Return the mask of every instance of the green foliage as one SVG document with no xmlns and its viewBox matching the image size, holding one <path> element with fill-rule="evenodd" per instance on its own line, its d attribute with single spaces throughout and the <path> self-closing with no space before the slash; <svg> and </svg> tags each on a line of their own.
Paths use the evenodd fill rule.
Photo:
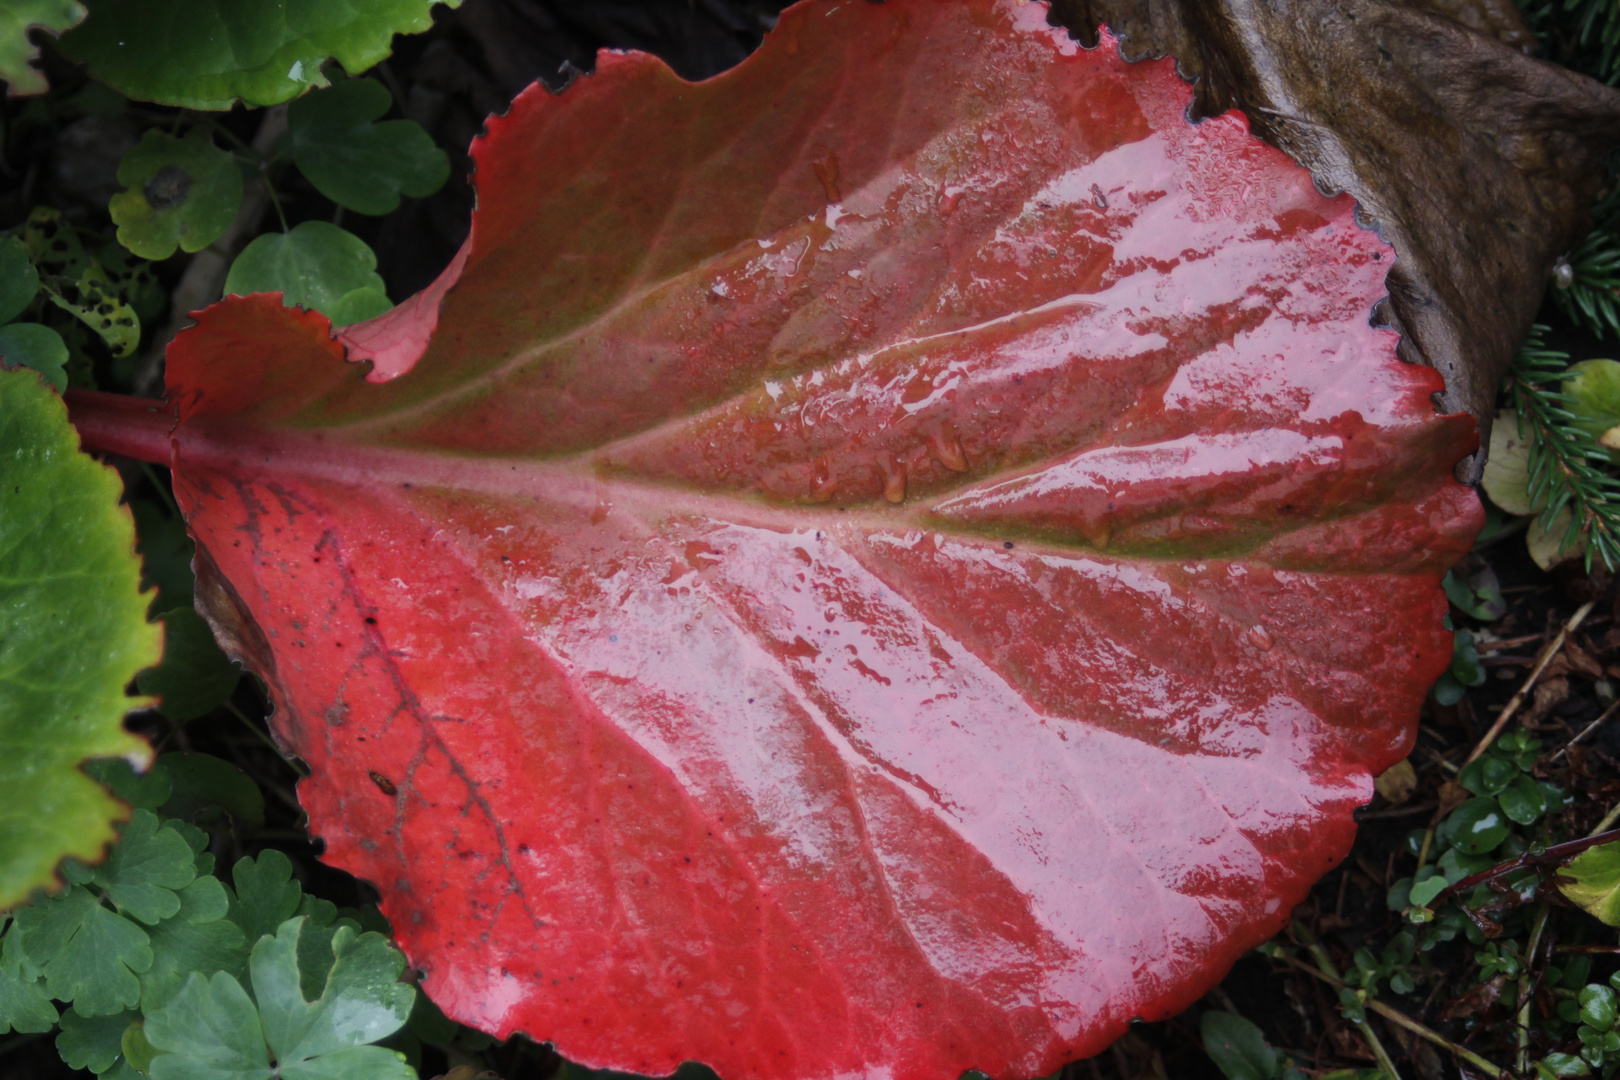
<svg viewBox="0 0 1620 1080">
<path fill-rule="evenodd" d="M 1243 1017 L 1231 1013 L 1213 1010 L 1203 1014 L 1200 1024 L 1200 1033 L 1206 1052 L 1228 1080 L 1304 1080 L 1305 1074 L 1267 1043 L 1258 1027 Z"/>
<path fill-rule="evenodd" d="M 399 980 L 405 961 L 380 933 L 363 931 L 357 917 L 303 893 L 285 856 L 272 849 L 237 862 L 233 874 L 235 890 L 215 875 L 206 833 L 178 815 L 213 823 L 262 821 L 264 807 L 255 785 L 226 762 L 200 754 L 164 754 L 147 774 L 136 774 L 123 759 L 101 760 L 91 770 L 137 809 L 100 867 L 65 864 L 66 890 L 35 896 L 0 933 L 0 1031 L 45 1032 L 60 1021 L 57 1049 L 71 1066 L 124 1077 L 144 1067 L 149 1077 L 223 1075 L 243 1065 L 238 1050 L 263 1070 L 272 1051 L 277 1065 L 263 1076 L 411 1077 L 396 1052 L 368 1045 L 397 1031 L 411 1015 L 415 991 Z M 206 1013 L 237 1026 L 212 1033 L 196 1026 Z"/>
<path fill-rule="evenodd" d="M 422 198 L 440 189 L 449 176 L 449 159 L 421 126 L 410 120 L 377 121 L 391 108 L 392 96 L 382 84 L 371 80 L 339 80 L 328 89 L 314 91 L 292 103 L 288 111 L 288 136 L 293 160 L 315 188 L 341 206 L 366 214 L 386 214 L 398 207 L 401 194 Z"/>
<path fill-rule="evenodd" d="M 182 139 L 151 129 L 121 160 L 116 177 L 127 189 L 111 198 L 107 208 L 118 229 L 118 241 L 137 256 L 150 260 L 165 259 L 178 248 L 191 253 L 203 249 L 226 231 L 236 214 L 243 197 L 242 173 L 233 156 L 218 148 L 206 128 L 196 127 Z"/>
<path fill-rule="evenodd" d="M 191 606 L 172 609 L 158 617 L 165 628 L 165 647 L 161 665 L 140 673 L 136 683 L 141 692 L 159 699 L 158 707 L 171 718 L 183 723 L 204 715 L 226 701 L 239 681 L 240 673 L 219 648 L 209 627 Z"/>
<path fill-rule="evenodd" d="M 225 285 L 226 293 L 242 295 L 264 292 L 281 292 L 287 306 L 299 305 L 326 314 L 337 327 L 376 317 L 391 308 L 381 277 L 375 273 L 376 256 L 362 240 L 335 225 L 314 221 L 300 224 L 287 233 L 262 235 L 249 244 L 232 266 Z"/>
<path fill-rule="evenodd" d="M 30 307 L 40 290 L 40 277 L 26 246 L 15 237 L 0 238 L 0 325 L 0 357 L 7 365 L 25 367 L 39 372 L 59 392 L 67 387 L 66 363 L 68 358 L 67 346 L 56 331 L 34 322 L 13 322 Z"/>
<path fill-rule="evenodd" d="M 128 355 L 136 349 L 141 335 L 140 319 L 125 293 L 98 260 L 89 255 L 75 229 L 54 210 L 36 206 L 25 226 L 22 238 L 40 274 L 41 284 L 48 301 L 99 335 L 114 356 Z"/>
<path fill-rule="evenodd" d="M 1550 296 L 1568 318 L 1600 338 L 1613 334 L 1620 335 L 1620 303 L 1615 290 L 1620 287 L 1620 185 L 1611 189 L 1593 209 L 1594 228 L 1556 269 Z M 1616 30 L 1620 32 L 1620 17 L 1612 21 Z"/>
<path fill-rule="evenodd" d="M 29 62 L 39 54 L 27 35 L 31 28 L 40 28 L 52 34 L 59 34 L 80 22 L 85 16 L 85 7 L 76 0 L 7 0 L 0 8 L 0 79 L 5 80 L 12 94 L 40 94 L 47 89 L 45 76 Z"/>
<path fill-rule="evenodd" d="M 1527 493 L 1529 505 L 1540 511 L 1536 524 L 1548 531 L 1563 550 L 1584 542 L 1588 568 L 1595 554 L 1607 568 L 1620 568 L 1620 480 L 1607 471 L 1609 455 L 1582 427 L 1581 402 L 1571 397 L 1563 385 L 1569 373 L 1569 354 L 1545 348 L 1540 339 L 1546 328 L 1538 326 L 1518 356 L 1508 376 L 1508 392 L 1518 420 L 1519 433 L 1528 440 Z"/>
<path fill-rule="evenodd" d="M 1593 847 L 1582 853 L 1562 868 L 1559 888 L 1566 898 L 1606 924 L 1612 926 L 1620 926 L 1620 841 Z"/>
<path fill-rule="evenodd" d="M 250 105 L 270 105 L 290 100 L 312 86 L 326 86 L 321 65 L 333 57 L 352 75 L 365 70 L 389 55 L 393 34 L 419 32 L 429 27 L 434 0 L 262 0 L 89 0 L 90 18 L 61 38 L 61 50 L 70 58 L 88 63 L 90 74 L 131 98 L 202 110 L 227 110 L 239 99 Z M 455 7 L 459 0 L 441 0 Z"/>
<path fill-rule="evenodd" d="M 153 1080 L 202 1080 L 223 1075 L 299 1080 L 340 1076 L 354 1080 L 411 1080 L 413 1074 L 400 1053 L 370 1044 L 399 1031 L 410 1015 L 415 991 L 398 981 L 405 959 L 380 935 L 342 926 L 331 936 L 330 961 L 313 967 L 299 940 L 312 924 L 306 916 L 283 921 L 274 935 L 261 936 L 250 955 L 252 997 L 237 978 L 221 971 L 208 978 L 196 972 L 168 1004 L 148 1015 L 143 1034 L 156 1053 L 149 1068 Z M 322 985 L 318 996 L 308 1001 L 303 988 L 312 973 Z"/>
<path fill-rule="evenodd" d="M 145 621 L 129 514 L 117 505 L 121 485 L 116 474 L 80 452 L 62 402 L 30 371 L 0 371 L 0 586 L 0 609 L 5 615 L 6 633 L 0 637 L 0 784 L 10 805 L 29 809 L 0 821 L 0 906 L 17 902 L 31 889 L 48 883 L 62 857 L 96 858 L 111 838 L 119 808 L 103 789 L 78 771 L 78 764 L 90 755 L 145 755 L 144 743 L 122 731 L 122 716 L 134 703 L 123 692 L 135 672 L 159 660 L 160 633 Z"/>
</svg>

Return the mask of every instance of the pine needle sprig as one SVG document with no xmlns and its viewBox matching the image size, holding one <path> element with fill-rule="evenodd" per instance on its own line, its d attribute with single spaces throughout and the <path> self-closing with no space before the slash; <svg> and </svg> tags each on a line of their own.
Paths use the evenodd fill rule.
<svg viewBox="0 0 1620 1080">
<path fill-rule="evenodd" d="M 1620 5 L 1611 0 L 1521 0 L 1520 11 L 1526 25 L 1544 45 L 1551 59 L 1612 85 L 1620 84 Z"/>
<path fill-rule="evenodd" d="M 1616 184 L 1593 208 L 1594 228 L 1565 260 L 1555 268 L 1551 293 L 1555 302 L 1572 321 L 1588 329 L 1600 339 L 1611 332 L 1620 337 L 1620 184 Z"/>
<path fill-rule="evenodd" d="M 1567 353 L 1545 347 L 1541 338 L 1548 328 L 1537 325 L 1516 359 L 1508 375 L 1508 390 L 1518 417 L 1520 434 L 1529 440 L 1528 493 L 1532 504 L 1542 504 L 1539 526 L 1548 530 L 1566 507 L 1572 516 L 1559 545 L 1565 551 L 1584 538 L 1586 568 L 1591 569 L 1594 553 L 1609 570 L 1620 569 L 1620 479 L 1608 472 L 1609 454 L 1573 422 L 1578 419 L 1562 386 L 1572 359 Z"/>
</svg>

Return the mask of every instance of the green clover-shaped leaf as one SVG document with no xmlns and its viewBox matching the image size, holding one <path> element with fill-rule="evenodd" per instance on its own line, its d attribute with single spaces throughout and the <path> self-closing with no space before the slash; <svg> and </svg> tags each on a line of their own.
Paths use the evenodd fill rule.
<svg viewBox="0 0 1620 1080">
<path fill-rule="evenodd" d="M 157 130 L 148 130 L 140 142 L 126 153 L 118 166 L 117 179 L 127 189 L 113 196 L 107 207 L 118 228 L 117 240 L 136 255 L 149 260 L 165 259 L 178 248 L 187 252 L 200 251 L 226 231 L 237 213 L 243 194 L 242 173 L 232 155 L 216 146 L 207 130 L 199 126 L 180 139 Z"/>
<path fill-rule="evenodd" d="M 83 1017 L 110 1016 L 136 1004 L 141 989 L 136 974 L 148 970 L 153 959 L 147 933 L 134 923 L 104 906 L 96 895 L 84 887 L 75 886 L 60 896 L 42 897 L 17 912 L 16 921 L 21 932 L 24 959 L 43 971 L 49 996 L 73 1004 Z"/>
<path fill-rule="evenodd" d="M 7 932 L 0 940 L 0 1035 L 11 1033 L 42 1033 L 48 1031 L 57 1024 L 58 1013 L 45 991 L 39 970 L 24 959 L 19 943 L 20 935 L 11 932 Z"/>
<path fill-rule="evenodd" d="M 140 976 L 142 1010 L 149 1013 L 161 1007 L 174 997 L 192 971 L 208 976 L 222 971 L 237 977 L 245 973 L 248 950 L 247 942 L 240 927 L 228 918 L 229 896 L 217 878 L 204 875 L 180 891 L 181 910 L 149 931 L 153 957 L 151 967 Z"/>
<path fill-rule="evenodd" d="M 177 828 L 161 823 L 150 810 L 138 810 L 103 864 L 96 869 L 94 881 L 122 912 L 150 925 L 176 914 L 182 906 L 177 892 L 191 884 L 198 874 L 193 849 Z"/>
<path fill-rule="evenodd" d="M 363 240 L 336 226 L 323 221 L 304 222 L 285 234 L 268 234 L 252 240 L 232 265 L 225 284 L 225 293 L 243 295 L 264 292 L 281 292 L 286 306 L 299 305 L 326 314 L 334 326 L 348 325 L 378 316 L 390 308 L 381 277 L 375 273 L 376 256 Z"/>
<path fill-rule="evenodd" d="M 379 121 L 392 105 L 392 96 L 383 84 L 370 79 L 340 80 L 327 89 L 314 91 L 289 105 L 288 136 L 294 162 L 316 188 L 339 205 L 369 215 L 387 214 L 399 205 L 401 194 L 422 198 L 440 189 L 449 176 L 449 159 L 419 124 L 409 120 Z"/>
<path fill-rule="evenodd" d="M 197 1080 L 225 1076 L 241 1080 L 316 1080 L 338 1076 L 353 1080 L 408 1080 L 414 1075 L 400 1054 L 371 1044 L 403 1027 L 411 1011 L 415 990 L 398 980 L 405 958 L 380 935 L 341 927 L 332 940 L 333 960 L 315 1000 L 306 999 L 298 939 L 310 921 L 297 917 L 284 922 L 274 935 L 261 938 L 251 953 L 252 998 L 237 979 L 221 971 L 210 977 L 193 973 L 181 991 L 146 1019 L 143 1034 L 157 1054 L 150 1063 L 151 1080 Z"/>
<path fill-rule="evenodd" d="M 134 1010 L 93 1017 L 83 1015 L 75 1008 L 64 1013 L 61 1019 L 61 1030 L 56 1039 L 57 1048 L 64 1062 L 74 1069 L 85 1069 L 98 1074 L 105 1073 L 115 1065 L 122 1052 L 122 1039 L 125 1031 L 139 1015 Z"/>
</svg>

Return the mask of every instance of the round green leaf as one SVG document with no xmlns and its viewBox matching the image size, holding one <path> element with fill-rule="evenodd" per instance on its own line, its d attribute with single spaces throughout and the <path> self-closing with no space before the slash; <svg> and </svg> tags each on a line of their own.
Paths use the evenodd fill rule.
<svg viewBox="0 0 1620 1080">
<path fill-rule="evenodd" d="M 222 235 L 236 215 L 243 196 L 242 174 L 232 155 L 218 148 L 205 128 L 195 128 L 183 139 L 152 129 L 121 160 L 116 177 L 127 189 L 113 196 L 108 205 L 120 243 L 143 259 L 164 259 L 173 254 L 177 246 L 188 253 L 198 251 Z"/>
<path fill-rule="evenodd" d="M 389 54 L 394 33 L 419 33 L 431 25 L 430 9 L 436 1 L 458 6 L 457 0 L 165 0 L 90 0 L 90 18 L 60 40 L 63 54 L 88 64 L 91 75 L 130 97 L 200 110 L 226 110 L 238 99 L 256 106 L 288 101 L 309 87 L 327 85 L 320 66 L 335 57 L 351 75 L 367 69 Z"/>
<path fill-rule="evenodd" d="M 281 292 L 285 305 L 298 305 L 325 313 L 337 327 L 381 315 L 391 307 L 384 291 L 384 281 L 375 273 L 376 256 L 363 240 L 332 224 L 315 221 L 302 223 L 286 234 L 267 234 L 252 241 L 232 265 L 225 284 L 225 293 L 243 295 L 264 292 Z"/>
<path fill-rule="evenodd" d="M 53 34 L 58 34 L 80 22 L 85 16 L 85 7 L 74 0 L 7 0 L 0 4 L 0 78 L 5 80 L 12 94 L 40 94 L 48 88 L 44 73 L 32 66 L 30 61 L 38 56 L 38 48 L 29 40 L 29 30 L 39 28 Z"/>
<path fill-rule="evenodd" d="M 1451 843 L 1465 854 L 1473 855 L 1484 854 L 1499 845 L 1510 834 L 1507 820 L 1495 798 L 1486 796 L 1471 799 L 1459 806 L 1446 820 L 1443 826 Z"/>
<path fill-rule="evenodd" d="M 23 312 L 38 292 L 40 285 L 39 275 L 24 243 L 16 237 L 0 238 L 0 323 L 9 322 Z"/>
<path fill-rule="evenodd" d="M 1610 359 L 1593 359 L 1574 364 L 1562 386 L 1569 408 L 1574 415 L 1573 424 L 1584 431 L 1610 451 L 1611 458 L 1615 458 L 1620 450 L 1620 363 Z"/>
<path fill-rule="evenodd" d="M 1581 1022 L 1595 1029 L 1599 1032 L 1607 1033 L 1614 1027 L 1620 1008 L 1614 991 L 1608 987 L 1593 983 L 1582 989 L 1578 996 Z"/>
<path fill-rule="evenodd" d="M 9 366 L 25 368 L 37 372 L 59 392 L 66 390 L 68 379 L 64 366 L 69 358 L 69 351 L 60 334 L 54 329 L 35 323 L 13 323 L 0 327 L 0 360 Z"/>
<path fill-rule="evenodd" d="M 165 627 L 164 655 L 160 665 L 139 674 L 137 684 L 141 692 L 158 698 L 161 711 L 172 719 L 184 723 L 210 712 L 224 701 L 236 687 L 240 673 L 219 648 L 207 623 L 190 606 L 172 610 L 158 617 Z"/>
<path fill-rule="evenodd" d="M 328 89 L 315 91 L 292 103 L 288 111 L 288 133 L 294 161 L 318 191 L 345 208 L 372 215 L 388 214 L 399 205 L 401 194 L 419 198 L 436 192 L 449 177 L 449 159 L 421 126 L 410 120 L 377 121 L 389 110 L 393 99 L 383 84 L 369 80 L 340 80 Z"/>
<path fill-rule="evenodd" d="M 1511 820 L 1520 825 L 1532 825 L 1547 809 L 1545 795 L 1534 779 L 1520 772 L 1499 794 L 1498 801 L 1503 813 Z"/>
<path fill-rule="evenodd" d="M 32 371 L 0 371 L 0 785 L 10 806 L 28 811 L 0 817 L 0 909 L 14 904 L 34 888 L 51 883 L 56 865 L 65 856 L 94 861 L 114 837 L 113 820 L 124 815 L 118 802 L 77 767 L 91 756 L 148 757 L 147 744 L 122 729 L 122 715 L 135 704 L 123 691 L 136 672 L 160 659 L 160 630 L 146 622 L 130 515 L 118 502 L 122 487 L 116 473 L 80 452 L 63 403 Z"/>
</svg>

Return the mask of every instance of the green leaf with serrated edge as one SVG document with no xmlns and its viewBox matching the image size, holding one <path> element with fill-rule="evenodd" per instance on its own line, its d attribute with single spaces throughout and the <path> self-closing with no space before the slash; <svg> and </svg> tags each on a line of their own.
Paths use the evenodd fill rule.
<svg viewBox="0 0 1620 1080">
<path fill-rule="evenodd" d="M 25 368 L 38 372 L 58 393 L 65 391 L 69 381 L 65 366 L 69 359 L 69 351 L 61 335 L 53 329 L 37 323 L 12 323 L 0 327 L 0 360 L 5 366 Z"/>
<path fill-rule="evenodd" d="M 45 992 L 37 968 L 25 962 L 18 944 L 19 936 L 12 932 L 8 931 L 0 941 L 0 1035 L 12 1033 L 44 1033 L 55 1027 L 59 1013 Z"/>
<path fill-rule="evenodd" d="M 1620 927 L 1620 842 L 1612 842 L 1589 849 L 1576 857 L 1559 870 L 1558 887 L 1565 897 L 1607 925 Z"/>
<path fill-rule="evenodd" d="M 382 215 L 398 207 L 401 194 L 419 198 L 437 191 L 449 177 L 449 159 L 419 124 L 409 120 L 378 121 L 392 106 L 392 95 L 379 81 L 337 80 L 330 88 L 313 92 L 293 102 L 288 109 L 288 138 L 293 160 L 317 190 L 340 205 L 365 214 Z"/>
<path fill-rule="evenodd" d="M 335 327 L 369 319 L 389 309 L 381 277 L 375 273 L 376 257 L 370 248 L 356 236 L 332 224 L 315 221 L 300 224 L 287 233 L 262 235 L 249 244 L 232 265 L 225 284 L 225 293 L 243 295 L 264 292 L 282 292 L 284 305 L 298 305 L 327 314 Z"/>
<path fill-rule="evenodd" d="M 85 16 L 85 7 L 74 0 L 7 0 L 0 8 L 0 79 L 5 80 L 12 95 L 42 94 L 49 88 L 44 73 L 30 63 L 39 53 L 29 36 L 29 30 L 38 28 L 54 35 L 59 34 L 81 22 Z"/>
<path fill-rule="evenodd" d="M 1229 1080 L 1270 1080 L 1279 1070 L 1279 1063 L 1275 1052 L 1266 1042 L 1259 1028 L 1247 1019 L 1232 1013 L 1212 1010 L 1203 1014 L 1200 1025 L 1200 1032 L 1206 1052 Z"/>
<path fill-rule="evenodd" d="M 233 764 L 211 755 L 198 753 L 169 753 L 159 759 L 174 782 L 174 791 L 162 808 L 163 815 L 190 821 L 205 820 L 222 811 L 230 816 L 239 827 L 251 831 L 262 827 L 264 820 L 264 796 L 255 782 Z M 271 923 L 271 928 L 290 915 L 290 911 Z"/>
<path fill-rule="evenodd" d="M 63 1013 L 61 1020 L 62 1029 L 56 1040 L 57 1049 L 64 1062 L 74 1069 L 85 1069 L 98 1074 L 110 1070 L 122 1053 L 121 1046 L 123 1033 L 140 1014 L 133 1011 L 90 1017 L 84 1016 L 76 1009 L 70 1009 Z"/>
<path fill-rule="evenodd" d="M 0 816 L 0 908 L 13 905 L 53 879 L 53 869 L 65 855 L 95 861 L 115 834 L 111 823 L 125 813 L 116 800 L 77 768 L 87 757 L 113 755 L 145 760 L 150 753 L 144 741 L 122 730 L 123 713 L 142 702 L 125 697 L 124 688 L 137 672 L 160 658 L 160 631 L 145 620 L 146 599 L 139 594 L 131 517 L 118 503 L 122 485 L 114 471 L 81 453 L 61 400 L 30 371 L 0 371 L 0 611 L 6 630 L 0 637 L 0 791 L 7 793 Z"/>
<path fill-rule="evenodd" d="M 238 905 L 234 917 L 245 933 L 250 945 L 266 934 L 274 934 L 281 925 L 297 913 L 304 895 L 299 884 L 291 879 L 292 865 L 286 855 L 275 849 L 266 849 L 256 857 L 245 857 L 237 862 L 232 871 Z"/>
<path fill-rule="evenodd" d="M 1529 495 L 1528 485 L 1529 481 L 1528 467 L 1531 438 L 1528 432 L 1521 434 L 1515 410 L 1505 409 L 1498 412 L 1492 427 L 1490 450 L 1483 472 L 1481 483 L 1486 493 L 1497 506 L 1510 514 L 1521 515 L 1532 513 L 1540 507 Z"/>
<path fill-rule="evenodd" d="M 1620 459 L 1620 408 L 1620 363 L 1609 359 L 1592 359 L 1573 364 L 1562 386 L 1570 410 L 1574 415 L 1572 425 L 1609 450 L 1611 458 Z M 1604 441 L 1605 433 L 1614 432 L 1608 443 Z"/>
<path fill-rule="evenodd" d="M 210 976 L 192 972 L 182 989 L 166 1005 L 145 1017 L 144 1035 L 156 1052 L 149 1073 L 151 1080 L 268 1080 L 273 1074 L 256 1007 L 238 980 L 221 971 Z"/>
<path fill-rule="evenodd" d="M 23 312 L 33 300 L 40 287 L 39 276 L 26 247 L 21 240 L 15 237 L 0 238 L 0 323 L 10 322 Z"/>
<path fill-rule="evenodd" d="M 186 532 L 183 521 L 152 500 L 139 498 L 131 501 L 131 509 L 136 523 L 137 549 L 142 559 L 142 589 L 156 587 L 158 594 L 152 605 L 152 611 L 167 610 L 192 604 L 194 581 L 190 567 L 195 547 Z"/>
<path fill-rule="evenodd" d="M 149 969 L 152 957 L 147 933 L 136 924 L 101 905 L 99 899 L 86 888 L 76 887 L 59 896 L 42 896 L 16 914 L 25 959 L 43 971 L 49 996 L 64 1002 L 72 1002 L 83 1016 L 100 1016 L 118 1012 L 137 1003 L 140 988 L 135 974 Z"/>
<path fill-rule="evenodd" d="M 153 261 L 171 256 L 177 248 L 190 253 L 203 249 L 225 232 L 235 218 L 243 196 L 242 173 L 233 155 L 216 146 L 207 128 L 196 127 L 181 139 L 157 130 L 148 130 L 137 145 L 126 152 L 118 167 L 117 179 L 127 189 L 111 197 L 107 208 L 116 226 L 118 242 L 139 257 Z"/>
<path fill-rule="evenodd" d="M 193 849 L 178 831 L 160 823 L 155 814 L 147 810 L 138 810 L 123 831 L 119 843 L 112 848 L 104 864 L 96 870 L 95 882 L 121 911 L 149 925 L 176 914 L 180 908 L 178 891 L 191 883 L 197 875 Z"/>
<path fill-rule="evenodd" d="M 295 1075 L 289 1070 L 310 1059 L 352 1050 L 391 1035 L 404 1025 L 410 1014 L 415 990 L 397 979 L 404 968 L 404 956 L 382 936 L 341 926 L 331 941 L 335 960 L 318 998 L 306 1001 L 299 972 L 299 935 L 309 924 L 305 918 L 286 920 L 274 936 L 265 936 L 254 946 L 250 962 L 253 989 L 258 1001 L 263 1032 L 285 1077 Z M 397 1076 L 410 1076 L 401 1059 Z"/>
<path fill-rule="evenodd" d="M 161 806 L 170 796 L 173 785 L 166 768 L 155 762 L 145 773 L 136 773 L 127 761 L 118 757 L 87 762 L 84 767 L 86 774 L 106 785 L 116 797 L 137 809 L 153 810 Z"/>
<path fill-rule="evenodd" d="M 162 663 L 137 675 L 137 685 L 141 692 L 159 699 L 157 707 L 173 720 L 184 723 L 210 712 L 229 697 L 240 679 L 240 671 L 221 651 L 207 623 L 190 606 L 169 611 L 158 617 L 165 627 L 164 653 Z"/>
<path fill-rule="evenodd" d="M 142 1010 L 149 1014 L 167 1003 L 179 990 L 191 971 L 209 975 L 221 970 L 239 978 L 245 974 L 248 951 L 248 943 L 240 927 L 226 917 L 229 910 L 229 897 L 222 883 L 215 877 L 201 877 L 180 892 L 181 904 L 180 912 L 149 930 L 154 961 L 148 971 L 140 976 Z"/>
<path fill-rule="evenodd" d="M 288 101 L 309 87 L 327 84 L 320 67 L 329 57 L 337 59 L 350 74 L 358 74 L 389 55 L 394 33 L 418 33 L 430 27 L 432 0 L 223 0 L 94 0 L 86 23 L 63 37 L 59 47 L 69 58 L 87 63 L 91 75 L 129 97 L 200 110 L 226 110 L 238 99 L 255 106 Z M 452 7 L 460 0 L 443 0 Z"/>
</svg>

